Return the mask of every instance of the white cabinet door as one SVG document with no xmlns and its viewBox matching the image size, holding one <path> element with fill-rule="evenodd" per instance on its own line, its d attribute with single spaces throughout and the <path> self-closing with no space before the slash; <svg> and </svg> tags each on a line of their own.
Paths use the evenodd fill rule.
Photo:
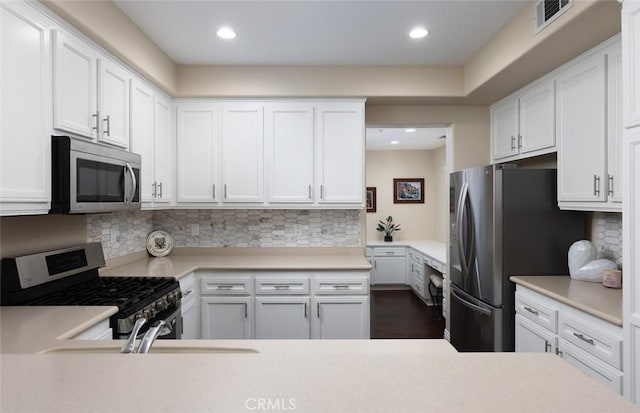
<svg viewBox="0 0 640 413">
<path fill-rule="evenodd" d="M 272 203 L 309 203 L 313 202 L 314 144 L 314 109 L 312 104 L 281 103 L 283 104 L 270 104 L 265 107 L 265 132 L 267 175 L 268 201 Z"/>
<path fill-rule="evenodd" d="M 567 341 L 560 339 L 558 346 L 558 354 L 566 361 L 583 372 L 615 390 L 618 394 L 622 394 L 622 383 L 623 373 L 619 370 L 615 369 L 581 350 Z"/>
<path fill-rule="evenodd" d="M 183 329 L 181 339 L 200 339 L 199 329 L 198 329 L 196 313 L 196 299 L 190 299 L 188 300 L 183 300 L 181 310 L 182 319 L 182 323 Z"/>
<path fill-rule="evenodd" d="M 310 339 L 310 318 L 309 297 L 286 297 L 278 296 L 276 297 L 256 297 L 255 302 L 255 339 Z"/>
<path fill-rule="evenodd" d="M 263 162 L 264 158 L 263 149 L 263 108 L 261 104 L 251 103 L 223 104 L 222 125 L 222 163 L 223 201 L 233 203 L 257 203 L 263 201 Z"/>
<path fill-rule="evenodd" d="M 0 71 L 0 123 L 0 200 L 2 204 L 0 214 L 5 215 L 29 213 L 46 213 L 49 208 L 50 197 L 51 99 L 50 33 L 45 20 L 24 4 L 12 3 L 10 8 L 4 1 L 0 6 L 0 59 L 2 63 Z M 16 203 L 27 203 L 20 206 Z"/>
<path fill-rule="evenodd" d="M 376 257 L 375 260 L 373 275 L 373 284 L 404 284 L 407 282 L 406 269 L 406 261 L 405 257 Z"/>
<path fill-rule="evenodd" d="M 54 104 L 54 128 L 90 138 L 96 138 L 100 124 L 97 111 L 97 66 L 98 53 L 85 43 L 70 34 L 54 30 L 53 69 L 54 77 L 53 82 Z"/>
<path fill-rule="evenodd" d="M 312 338 L 317 339 L 369 339 L 369 310 L 368 297 L 364 296 L 346 296 L 336 297 L 326 296 L 324 297 L 314 297 L 312 305 L 313 310 L 312 333 Z"/>
<path fill-rule="evenodd" d="M 518 145 L 520 153 L 523 154 L 556 146 L 555 135 L 555 83 L 553 79 L 549 79 L 528 89 L 520 95 L 519 126 L 519 136 Z"/>
<path fill-rule="evenodd" d="M 556 133 L 559 142 L 558 163 L 558 201 L 606 201 L 606 160 L 604 155 L 606 150 L 606 84 L 605 57 L 599 53 L 594 56 L 585 59 L 559 74 L 556 85 L 556 96 L 557 112 Z"/>
<path fill-rule="evenodd" d="M 141 200 L 144 204 L 153 202 L 156 191 L 156 186 L 154 174 L 155 163 L 154 156 L 154 93 L 152 89 L 136 79 L 133 79 L 131 89 L 131 151 L 141 155 L 141 173 L 140 180 Z"/>
<path fill-rule="evenodd" d="M 177 110 L 177 202 L 190 202 L 197 203 L 218 201 L 220 195 L 219 180 L 218 139 L 220 123 L 219 118 L 219 108 L 213 104 L 192 105 L 178 105 Z"/>
<path fill-rule="evenodd" d="M 97 137 L 99 141 L 107 143 L 125 148 L 129 148 L 129 105 L 130 93 L 129 91 L 131 76 L 126 70 L 106 58 L 101 58 L 98 63 L 99 69 L 98 86 L 100 125 L 100 132 Z"/>
<path fill-rule="evenodd" d="M 624 85 L 624 126 L 628 128 L 640 126 L 640 54 L 638 51 L 640 48 L 640 1 L 635 1 L 627 0 L 623 2 L 622 15 L 622 45 L 624 52 L 624 65 L 623 69 Z"/>
<path fill-rule="evenodd" d="M 155 203 L 172 203 L 174 199 L 175 144 L 174 136 L 171 132 L 172 128 L 171 111 L 171 103 L 169 98 L 157 92 L 154 97 L 154 116 L 155 156 L 155 181 L 157 181 Z"/>
<path fill-rule="evenodd" d="M 516 96 L 491 108 L 491 126 L 493 155 L 493 159 L 502 159 L 516 155 L 518 152 L 517 146 L 519 129 L 518 124 L 518 100 Z"/>
<path fill-rule="evenodd" d="M 516 314 L 515 323 L 515 352 L 546 352 L 555 353 L 557 346 L 557 336 L 552 332 L 530 321 L 519 314 Z"/>
<path fill-rule="evenodd" d="M 232 297 L 205 297 L 201 298 L 202 334 L 202 339 L 248 339 L 252 338 L 252 298 L 248 296 L 234 296 Z"/>
<path fill-rule="evenodd" d="M 320 104 L 316 109 L 316 158 L 317 170 L 316 181 L 318 185 L 315 196 L 319 203 L 332 203 L 359 204 L 363 203 L 364 189 L 364 105 L 360 103 L 338 104 Z"/>
<path fill-rule="evenodd" d="M 609 201 L 618 203 L 622 203 L 622 139 L 623 131 L 622 102 L 622 51 L 618 44 L 607 51 L 607 161 L 607 167 L 608 171 L 606 188 Z"/>
</svg>

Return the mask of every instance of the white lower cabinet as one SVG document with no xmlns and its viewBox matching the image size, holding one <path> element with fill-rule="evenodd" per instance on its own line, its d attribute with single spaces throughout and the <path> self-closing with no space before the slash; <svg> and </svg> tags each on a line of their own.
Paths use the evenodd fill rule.
<svg viewBox="0 0 640 413">
<path fill-rule="evenodd" d="M 373 262 L 374 270 L 373 268 L 372 284 L 408 284 L 406 266 L 406 248 L 402 247 L 373 247 L 372 252 L 374 257 Z"/>
<path fill-rule="evenodd" d="M 314 314 L 312 326 L 312 334 L 313 338 L 322 339 L 362 339 L 369 338 L 369 312 L 368 297 L 364 296 L 343 296 L 337 297 L 325 296 L 321 297 L 317 296 L 313 298 L 313 304 Z"/>
<path fill-rule="evenodd" d="M 110 326 L 110 321 L 107 317 L 107 319 L 103 320 L 84 330 L 71 338 L 74 340 L 112 340 L 113 338 L 112 328 Z"/>
<path fill-rule="evenodd" d="M 308 339 L 311 337 L 310 330 L 310 318 L 309 297 L 273 296 L 267 297 L 256 297 L 255 302 L 255 339 Z"/>
<path fill-rule="evenodd" d="M 565 360 L 597 380 L 611 387 L 622 395 L 623 374 L 622 370 L 622 329 L 612 324 L 518 285 L 516 293 L 516 309 L 515 330 L 516 352 L 554 352 Z"/>
<path fill-rule="evenodd" d="M 199 314 L 195 280 L 195 274 L 192 273 L 179 280 L 182 297 L 181 312 L 183 329 L 181 339 L 198 339 L 201 337 L 200 328 L 200 319 Z"/>
<path fill-rule="evenodd" d="M 252 298 L 248 296 L 215 296 L 201 298 L 202 322 L 202 339 L 252 339 Z"/>
</svg>

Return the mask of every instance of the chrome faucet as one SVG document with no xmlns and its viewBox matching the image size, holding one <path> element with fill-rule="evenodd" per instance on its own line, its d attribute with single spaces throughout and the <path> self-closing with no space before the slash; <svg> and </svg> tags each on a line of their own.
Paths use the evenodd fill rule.
<svg viewBox="0 0 640 413">
<path fill-rule="evenodd" d="M 148 353 L 150 350 L 152 345 L 158 336 L 162 333 L 165 328 L 172 328 L 163 320 L 158 320 L 151 325 L 141 340 L 137 352 L 140 353 Z"/>
<path fill-rule="evenodd" d="M 135 345 L 137 336 L 140 330 L 147 321 L 145 318 L 140 318 L 136 320 L 136 321 L 133 327 L 128 340 L 123 346 L 120 351 L 122 353 L 135 353 Z"/>
</svg>

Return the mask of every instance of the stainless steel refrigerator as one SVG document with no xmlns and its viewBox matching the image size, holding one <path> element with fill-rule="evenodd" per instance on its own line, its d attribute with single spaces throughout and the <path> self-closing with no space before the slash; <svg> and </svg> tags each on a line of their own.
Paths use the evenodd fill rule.
<svg viewBox="0 0 640 413">
<path fill-rule="evenodd" d="M 508 278 L 512 275 L 568 275 L 567 252 L 572 243 L 585 237 L 585 215 L 579 212 L 558 210 L 556 188 L 556 171 L 551 169 L 523 169 L 510 166 L 491 165 L 452 173 L 450 177 L 450 248 L 449 267 L 450 291 L 450 336 L 452 345 L 459 351 L 514 351 L 515 312 L 514 303 L 515 286 Z"/>
</svg>

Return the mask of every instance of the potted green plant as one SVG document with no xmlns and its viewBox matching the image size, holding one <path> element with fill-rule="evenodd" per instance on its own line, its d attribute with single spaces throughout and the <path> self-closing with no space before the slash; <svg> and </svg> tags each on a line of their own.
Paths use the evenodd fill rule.
<svg viewBox="0 0 640 413">
<path fill-rule="evenodd" d="M 400 224 L 394 224 L 392 216 L 388 216 L 385 221 L 380 220 L 378 224 L 377 231 L 385 233 L 384 242 L 392 242 L 393 240 L 392 233 L 395 231 L 401 231 Z"/>
</svg>

